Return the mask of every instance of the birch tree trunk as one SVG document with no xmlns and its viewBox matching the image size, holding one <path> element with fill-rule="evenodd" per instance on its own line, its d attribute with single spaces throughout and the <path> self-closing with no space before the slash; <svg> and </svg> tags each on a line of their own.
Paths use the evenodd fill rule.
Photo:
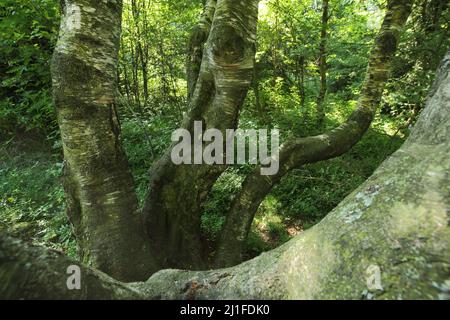
<svg viewBox="0 0 450 320">
<path fill-rule="evenodd" d="M 255 52 L 256 29 L 258 12 L 258 0 L 245 1 L 227 0 L 207 0 L 201 21 L 191 37 L 188 70 L 188 84 L 190 95 L 190 113 L 184 121 L 183 127 L 194 137 L 194 121 L 202 121 L 204 130 L 214 128 L 222 131 L 225 136 L 225 129 L 236 128 L 240 109 L 251 83 L 253 72 Z M 159 253 L 161 266 L 173 268 L 201 269 L 207 267 L 205 251 L 201 237 L 200 218 L 203 204 L 213 184 L 227 166 L 202 164 L 188 165 L 174 165 L 170 159 L 171 147 L 165 154 L 151 169 L 149 195 L 145 202 L 144 213 L 153 251 Z"/>
<path fill-rule="evenodd" d="M 142 280 L 158 269 L 149 250 L 148 240 L 138 210 L 137 198 L 134 191 L 133 181 L 120 140 L 120 127 L 115 107 L 117 91 L 116 75 L 121 27 L 122 2 L 118 0 L 103 1 L 85 0 L 62 1 L 63 11 L 59 37 L 52 61 L 52 71 L 54 102 L 56 107 L 64 151 L 64 184 L 68 205 L 68 214 L 74 229 L 82 260 L 86 264 L 103 271 L 120 280 Z"/>
</svg>

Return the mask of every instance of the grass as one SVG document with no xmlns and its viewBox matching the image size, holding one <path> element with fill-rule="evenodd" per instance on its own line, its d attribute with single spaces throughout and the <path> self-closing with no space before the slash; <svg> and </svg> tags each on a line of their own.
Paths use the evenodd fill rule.
<svg viewBox="0 0 450 320">
<path fill-rule="evenodd" d="M 65 214 L 64 192 L 61 186 L 59 177 L 62 166 L 62 156 L 49 145 L 48 141 L 44 141 L 26 136 L 0 143 L 0 231 L 7 231 L 11 234 L 34 244 L 40 244 L 63 252 L 72 257 L 76 257 L 76 248 L 70 225 Z"/>
</svg>

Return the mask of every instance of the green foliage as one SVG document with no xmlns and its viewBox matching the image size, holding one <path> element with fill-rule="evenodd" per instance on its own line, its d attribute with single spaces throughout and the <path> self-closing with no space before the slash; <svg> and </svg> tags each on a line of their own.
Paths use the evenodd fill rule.
<svg viewBox="0 0 450 320">
<path fill-rule="evenodd" d="M 322 8 L 319 2 L 309 2 L 271 0 L 262 2 L 258 31 L 257 80 L 260 85 L 262 104 L 271 112 L 271 108 L 280 107 L 280 100 L 276 97 L 290 98 L 289 106 L 299 108 L 304 116 L 315 115 L 315 103 L 319 89 L 319 81 L 318 62 Z M 382 12 L 375 2 L 337 1 L 331 3 L 327 48 L 328 80 L 328 92 L 339 93 L 346 93 L 346 99 L 351 99 L 357 94 L 364 77 L 370 47 L 381 21 Z M 282 107 L 286 106 L 281 102 Z"/>
<path fill-rule="evenodd" d="M 42 244 L 65 252 L 74 257 L 76 253 L 76 248 L 70 225 L 65 214 L 65 206 L 64 193 L 59 179 L 62 163 L 60 154 L 52 154 L 52 150 L 44 143 L 27 138 L 1 143 L 0 148 L 0 230 L 6 230 L 16 236 L 37 244 Z"/>
<path fill-rule="evenodd" d="M 148 172 L 151 166 L 162 154 L 169 145 L 172 132 L 177 128 L 176 124 L 173 120 L 162 117 L 155 117 L 150 120 L 143 120 L 139 118 L 125 118 L 122 124 L 122 142 L 127 155 L 130 167 L 135 180 L 137 195 L 141 204 L 147 194 L 149 173 Z"/>
<path fill-rule="evenodd" d="M 244 177 L 239 171 L 239 168 L 230 168 L 222 174 L 215 184 L 204 207 L 204 210 L 201 218 L 203 234 L 211 241 L 215 241 L 219 235 L 226 217 L 225 215 L 231 204 L 231 202 L 236 194 L 239 190 Z"/>
<path fill-rule="evenodd" d="M 407 132 L 408 127 L 414 124 L 424 106 L 425 101 L 429 87 L 433 81 L 435 72 L 442 58 L 450 45 L 449 31 L 450 21 L 450 14 L 447 1 L 439 0 L 421 0 L 416 2 L 412 15 L 406 27 L 393 68 L 393 77 L 389 83 L 383 101 L 383 112 L 389 115 L 398 122 L 401 130 Z"/>
<path fill-rule="evenodd" d="M 70 226 L 64 214 L 64 195 L 58 178 L 61 167 L 61 150 L 53 107 L 51 101 L 50 59 L 57 35 L 59 15 L 56 0 L 31 0 L 21 1 L 3 0 L 0 6 L 0 181 L 0 227 L 28 240 L 56 248 L 75 256 L 75 247 Z M 251 257 L 276 246 L 318 222 L 346 196 L 368 177 L 383 160 L 398 148 L 423 107 L 424 100 L 438 63 L 449 44 L 448 29 L 450 17 L 447 2 L 440 0 L 418 0 L 399 47 L 392 76 L 382 102 L 383 109 L 365 138 L 348 153 L 337 159 L 306 166 L 290 173 L 272 191 L 259 208 L 247 244 L 247 255 Z M 148 186 L 148 170 L 169 145 L 172 131 L 179 126 L 187 107 L 186 94 L 185 55 L 189 33 L 201 12 L 201 1 L 176 1 L 124 0 L 123 29 L 118 71 L 120 92 L 118 107 L 122 124 L 122 140 L 136 184 L 137 195 L 142 205 Z M 290 137 L 316 134 L 324 129 L 317 127 L 314 119 L 319 88 L 318 59 L 320 35 L 321 1 L 265 0 L 260 4 L 255 78 L 239 120 L 239 128 L 279 128 L 283 142 Z M 330 2 L 329 38 L 327 42 L 328 90 L 326 101 L 326 128 L 335 127 L 347 117 L 355 106 L 364 77 L 371 46 L 381 21 L 385 1 L 364 1 L 340 0 Z M 226 213 L 246 174 L 251 170 L 251 166 L 237 166 L 229 169 L 221 176 L 210 193 L 201 218 L 203 235 L 212 244 L 217 240 L 224 222 Z M 21 132 L 30 131 L 42 133 L 31 140 Z M 53 149 L 42 143 L 43 135 L 51 138 Z M 16 135 L 12 141 L 6 143 L 4 135 Z"/>
<path fill-rule="evenodd" d="M 119 89 L 128 103 L 132 111 L 144 117 L 156 116 L 155 114 L 171 115 L 181 119 L 183 113 L 186 109 L 186 98 L 187 88 L 185 72 L 185 66 L 186 60 L 185 55 L 189 33 L 193 27 L 201 10 L 201 1 L 191 1 L 187 0 L 177 1 L 153 1 L 145 0 L 135 1 L 125 0 L 124 5 L 121 45 L 119 67 Z M 130 112 L 129 108 L 122 112 Z"/>
<path fill-rule="evenodd" d="M 9 134 L 19 131 L 35 129 L 46 134 L 50 133 L 56 129 L 55 115 L 51 101 L 50 59 L 56 39 L 59 22 L 56 2 L 51 0 L 33 0 L 21 1 L 3 0 L 0 6 L 0 115 L 0 133 Z"/>
<path fill-rule="evenodd" d="M 306 228 L 317 223 L 346 196 L 369 177 L 382 161 L 400 146 L 402 141 L 388 136 L 384 131 L 370 130 L 360 143 L 348 153 L 341 157 L 324 162 L 306 166 L 291 173 L 273 190 L 272 194 L 277 200 L 279 204 L 278 213 L 288 218 L 300 220 Z"/>
</svg>

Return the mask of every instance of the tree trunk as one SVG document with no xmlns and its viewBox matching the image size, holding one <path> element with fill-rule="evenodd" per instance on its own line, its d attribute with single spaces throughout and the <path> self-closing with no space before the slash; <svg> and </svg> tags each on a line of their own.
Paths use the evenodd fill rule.
<svg viewBox="0 0 450 320">
<path fill-rule="evenodd" d="M 321 35 L 319 53 L 319 62 L 320 84 L 320 89 L 319 94 L 317 100 L 317 121 L 319 126 L 323 126 L 325 118 L 325 114 L 324 103 L 327 90 L 327 35 L 329 16 L 329 0 L 323 0 L 322 7 L 322 16 Z"/>
<path fill-rule="evenodd" d="M 344 200 L 321 222 L 275 250 L 232 268 L 202 272 L 171 270 L 160 271 L 145 282 L 126 284 L 120 283 L 94 270 L 82 267 L 81 280 L 82 289 L 70 291 L 65 289 L 67 267 L 75 263 L 60 255 L 46 249 L 28 247 L 16 240 L 0 235 L 0 297 L 5 299 L 34 298 L 70 299 L 75 298 L 112 299 L 136 298 L 145 299 L 450 299 L 448 276 L 450 268 L 450 234 L 449 221 L 450 203 L 449 192 L 450 146 L 448 140 L 450 132 L 450 50 L 441 66 L 425 108 L 412 134 L 403 147 L 385 161 L 367 181 Z"/>
<path fill-rule="evenodd" d="M 140 25 L 141 18 L 140 17 L 140 8 L 138 8 L 135 0 L 132 0 L 131 4 L 132 6 L 132 15 L 136 30 L 136 55 L 137 53 L 136 62 L 136 67 L 135 65 L 136 73 L 136 79 L 138 79 L 138 71 L 139 67 L 137 65 L 139 60 L 140 63 L 140 67 L 142 75 L 143 84 L 143 88 L 144 102 L 143 106 L 144 110 L 148 104 L 149 93 L 148 95 L 148 72 L 147 67 L 148 57 L 147 53 L 143 48 L 142 43 L 142 39 L 143 39 L 141 30 Z"/>
<path fill-rule="evenodd" d="M 135 106 L 137 107 L 137 111 L 142 114 L 142 109 L 140 96 L 139 79 L 139 52 L 137 49 L 137 45 L 135 46 L 132 42 L 130 45 L 130 49 L 132 64 L 132 70 L 133 86 L 133 90 L 135 101 Z"/>
<path fill-rule="evenodd" d="M 257 63 L 255 63 L 253 79 L 252 80 L 252 87 L 255 98 L 255 104 L 257 115 L 257 116 L 261 122 L 262 120 L 263 124 L 267 122 L 267 114 L 265 106 L 265 102 L 264 99 L 261 99 L 260 82 L 260 70 L 261 66 Z"/>
<path fill-rule="evenodd" d="M 362 137 L 369 127 L 378 107 L 388 76 L 390 63 L 395 53 L 401 30 L 411 12 L 412 0 L 390 0 L 388 6 L 385 18 L 373 48 L 366 76 L 356 110 L 352 114 L 346 122 L 337 128 L 321 135 L 317 136 L 290 140 L 281 146 L 279 158 L 280 168 L 277 174 L 270 176 L 260 176 L 260 168 L 256 168 L 245 180 L 241 190 L 234 200 L 222 231 L 217 250 L 216 259 L 216 266 L 221 267 L 234 265 L 242 261 L 242 253 L 255 214 L 260 204 L 275 184 L 279 182 L 282 177 L 292 170 L 306 164 L 325 160 L 339 156 L 351 149 Z"/>
<path fill-rule="evenodd" d="M 206 43 L 202 46 L 200 40 L 194 44 L 191 38 L 191 60 L 194 65 L 199 60 L 199 50 L 203 48 L 201 64 L 195 81 L 196 68 L 188 69 L 190 88 L 195 86 L 190 99 L 190 115 L 185 119 L 183 127 L 194 136 L 194 121 L 202 121 L 204 130 L 211 128 L 220 129 L 224 135 L 226 129 L 236 128 L 239 112 L 251 83 L 254 64 L 256 29 L 258 10 L 258 0 L 249 1 L 223 0 L 214 5 L 215 1 L 209 0 L 206 5 L 207 16 L 213 16 L 208 10 L 215 10 Z M 200 224 L 201 207 L 213 184 L 226 168 L 224 165 L 209 165 L 205 164 L 187 165 L 174 165 L 170 159 L 171 147 L 151 170 L 149 195 L 145 202 L 144 213 L 153 251 L 160 255 L 161 266 L 173 268 L 201 269 L 206 267 L 206 259 L 201 237 Z M 207 25 L 203 21 L 199 31 L 202 35 Z M 193 39 L 205 39 L 204 35 L 193 36 Z"/>
<path fill-rule="evenodd" d="M 64 9 L 59 37 L 52 61 L 52 70 L 54 101 L 57 111 L 64 152 L 64 184 L 67 200 L 69 218 L 73 225 L 83 262 L 122 280 L 142 280 L 157 269 L 149 250 L 148 241 L 141 223 L 132 177 L 120 141 L 120 129 L 115 105 L 117 92 L 116 76 L 121 26 L 122 2 L 118 1 L 103 2 L 82 0 L 64 2 Z"/>
<path fill-rule="evenodd" d="M 299 89 L 299 95 L 301 100 L 300 103 L 302 110 L 305 114 L 305 116 L 307 116 L 305 108 L 306 97 L 305 82 L 305 56 L 303 55 L 298 58 L 297 63 L 298 68 L 296 69 L 299 69 L 297 77 L 297 85 Z"/>
<path fill-rule="evenodd" d="M 125 91 L 127 99 L 127 102 L 130 106 L 132 101 L 131 99 L 131 95 L 130 82 L 129 80 L 127 68 L 125 66 L 122 68 L 124 76 L 123 80 L 124 88 L 125 86 Z M 119 84 L 120 86 L 120 81 Z"/>
<path fill-rule="evenodd" d="M 188 93 L 188 97 L 190 100 L 193 95 L 199 75 L 203 56 L 204 47 L 210 32 L 211 25 L 213 20 L 217 2 L 216 0 L 206 0 L 203 12 L 199 22 L 194 28 L 191 33 L 191 36 L 189 40 L 188 54 L 186 66 Z"/>
</svg>

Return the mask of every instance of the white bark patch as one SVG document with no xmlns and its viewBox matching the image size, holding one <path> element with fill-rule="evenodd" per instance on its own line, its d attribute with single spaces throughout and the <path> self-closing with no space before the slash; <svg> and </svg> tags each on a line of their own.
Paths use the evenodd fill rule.
<svg viewBox="0 0 450 320">
<path fill-rule="evenodd" d="M 67 4 L 66 13 L 65 26 L 65 30 L 68 32 L 73 32 L 78 30 L 81 29 L 81 11 L 80 7 L 73 3 L 69 3 L 71 4 Z"/>
<path fill-rule="evenodd" d="M 94 13 L 96 12 L 96 8 L 91 7 L 87 7 L 83 6 L 83 10 L 86 12 L 90 13 Z"/>
</svg>

